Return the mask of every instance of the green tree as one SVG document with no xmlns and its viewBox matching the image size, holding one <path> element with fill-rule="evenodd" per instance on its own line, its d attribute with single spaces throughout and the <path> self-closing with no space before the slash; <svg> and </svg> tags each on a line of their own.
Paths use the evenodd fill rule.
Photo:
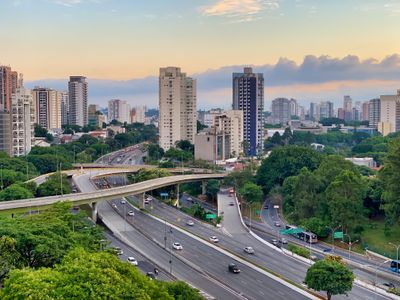
<svg viewBox="0 0 400 300">
<path fill-rule="evenodd" d="M 329 215 L 331 219 L 331 224 L 341 224 L 343 228 L 352 229 L 361 221 L 365 213 L 363 205 L 363 201 L 366 191 L 366 187 L 365 183 L 360 176 L 348 170 L 345 170 L 340 173 L 328 187 L 326 190 L 326 196 L 329 209 Z"/>
<path fill-rule="evenodd" d="M 13 269 L 21 266 L 20 259 L 20 255 L 16 249 L 16 243 L 15 239 L 12 238 L 7 236 L 3 236 L 1 237 L 0 238 L 0 282 L 3 282 L 4 279 L 11 269 Z"/>
<path fill-rule="evenodd" d="M 164 155 L 164 151 L 159 145 L 155 144 L 149 144 L 147 149 L 148 153 L 148 156 L 151 161 L 159 161 Z"/>
<path fill-rule="evenodd" d="M 228 174 L 228 176 L 224 177 L 224 184 L 230 186 L 234 186 L 239 189 L 243 187 L 245 183 L 253 182 L 254 184 L 255 179 L 250 169 L 243 169 L 245 170 L 238 171 L 234 171 Z"/>
<path fill-rule="evenodd" d="M 164 177 L 171 176 L 171 172 L 170 174 L 168 171 L 161 169 L 144 169 L 144 168 L 139 170 L 134 178 L 134 182 L 136 183 L 148 180 Z"/>
<path fill-rule="evenodd" d="M 164 284 L 170 296 L 171 295 L 176 300 L 188 300 L 186 299 L 195 300 L 200 300 L 205 299 L 199 294 L 198 290 L 192 288 L 185 283 L 180 281 L 173 281 L 175 282 L 165 283 Z"/>
<path fill-rule="evenodd" d="M 243 188 L 240 189 L 239 192 L 240 195 L 247 203 L 260 202 L 263 200 L 263 195 L 262 188 L 254 183 L 249 182 L 244 184 Z"/>
<path fill-rule="evenodd" d="M 275 148 L 269 157 L 264 160 L 257 172 L 257 183 L 262 186 L 265 193 L 267 193 L 277 184 L 281 185 L 285 179 L 290 176 L 297 175 L 304 166 L 311 171 L 315 170 L 319 165 L 322 160 L 322 155 L 316 151 L 315 151 L 310 148 L 302 146 L 289 145 L 284 147 Z"/>
<path fill-rule="evenodd" d="M 204 129 L 209 127 L 206 125 L 201 124 L 200 121 L 197 120 L 197 133 L 198 133 Z"/>
<path fill-rule="evenodd" d="M 166 157 L 176 161 L 182 162 L 182 161 L 186 162 L 192 160 L 193 160 L 193 155 L 191 152 L 185 151 L 184 150 L 172 147 L 170 149 L 166 151 L 165 156 Z"/>
<path fill-rule="evenodd" d="M 24 199 L 31 198 L 35 197 L 31 191 L 17 183 L 11 185 L 5 189 L 0 192 L 0 201 L 6 201 Z"/>
<path fill-rule="evenodd" d="M 71 188 L 69 184 L 67 175 L 65 174 L 60 175 L 62 174 L 60 172 L 56 172 L 48 177 L 45 182 L 40 185 L 37 189 L 37 195 L 40 197 L 56 195 L 67 194 L 71 193 Z"/>
<path fill-rule="evenodd" d="M 218 180 L 210 179 L 212 180 L 208 180 L 206 187 L 206 194 L 211 200 L 215 200 L 218 192 L 220 188 L 220 183 Z"/>
<path fill-rule="evenodd" d="M 352 289 L 352 285 L 355 277 L 352 271 L 348 268 L 342 263 L 331 259 L 325 259 L 315 262 L 308 270 L 305 278 L 305 282 L 309 288 L 313 289 L 317 291 L 326 291 L 328 300 L 330 300 L 334 294 L 335 295 L 345 294 Z"/>
<path fill-rule="evenodd" d="M 192 153 L 194 156 L 194 145 L 189 142 L 191 141 L 185 140 L 181 140 L 177 142 L 176 143 L 176 147 L 184 151 Z"/>
<path fill-rule="evenodd" d="M 378 174 L 383 184 L 384 191 L 382 195 L 383 201 L 383 208 L 385 212 L 387 225 L 391 225 L 398 221 L 400 217 L 400 150 L 400 138 L 396 138 L 389 143 L 389 149 L 388 154 L 386 158 L 385 163 L 383 170 Z"/>
<path fill-rule="evenodd" d="M 353 172 L 353 173 L 357 174 L 359 173 L 356 166 L 352 162 L 345 160 L 342 156 L 334 155 L 330 155 L 325 157 L 318 168 L 315 173 L 319 178 L 326 188 L 336 177 L 338 175 L 344 170 L 348 170 Z"/>
<path fill-rule="evenodd" d="M 22 181 L 26 180 L 26 174 L 20 173 L 22 172 L 17 172 L 13 170 L 3 169 L 2 171 L 0 170 L 1 181 L 0 182 L 0 188 L 5 188 L 9 186 L 18 181 Z"/>
</svg>

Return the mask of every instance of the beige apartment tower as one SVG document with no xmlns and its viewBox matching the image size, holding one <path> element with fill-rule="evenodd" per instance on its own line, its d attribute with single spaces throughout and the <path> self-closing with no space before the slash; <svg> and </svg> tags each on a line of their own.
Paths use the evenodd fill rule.
<svg viewBox="0 0 400 300">
<path fill-rule="evenodd" d="M 380 121 L 378 124 L 378 131 L 384 136 L 394 132 L 400 131 L 400 88 L 397 92 L 397 95 L 384 95 L 380 96 Z"/>
<path fill-rule="evenodd" d="M 181 69 L 177 67 L 168 67 L 164 68 L 160 68 L 159 81 L 159 106 L 160 110 L 159 131 L 160 135 L 159 142 L 160 147 L 166 150 L 174 146 L 175 142 L 182 140 L 187 140 L 194 144 L 194 141 L 197 127 L 196 108 L 196 80 L 186 76 L 186 74 L 181 72 Z"/>
<path fill-rule="evenodd" d="M 215 116 L 214 122 L 213 126 L 219 131 L 223 131 L 230 136 L 230 156 L 234 157 L 238 157 L 243 151 L 243 111 L 239 110 L 229 110 Z"/>
<path fill-rule="evenodd" d="M 62 105 L 62 93 L 52 89 L 35 87 L 32 91 L 35 113 L 35 117 L 34 122 L 49 130 L 60 129 L 62 124 L 62 115 L 61 111 Z"/>
</svg>

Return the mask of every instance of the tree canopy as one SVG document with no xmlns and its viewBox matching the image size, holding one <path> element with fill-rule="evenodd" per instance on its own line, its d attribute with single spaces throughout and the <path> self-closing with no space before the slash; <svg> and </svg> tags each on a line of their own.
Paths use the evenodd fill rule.
<svg viewBox="0 0 400 300">
<path fill-rule="evenodd" d="M 341 262 L 334 259 L 327 258 L 323 260 L 318 261 L 311 266 L 308 270 L 305 278 L 305 282 L 309 288 L 313 289 L 317 291 L 326 291 L 328 300 L 330 300 L 333 295 L 346 294 L 346 292 L 351 291 L 353 282 L 355 277 L 352 271 L 348 268 Z"/>
</svg>

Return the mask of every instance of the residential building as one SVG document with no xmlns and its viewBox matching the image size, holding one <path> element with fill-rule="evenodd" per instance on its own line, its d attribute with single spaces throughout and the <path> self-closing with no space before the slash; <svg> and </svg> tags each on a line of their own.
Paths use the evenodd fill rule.
<svg viewBox="0 0 400 300">
<path fill-rule="evenodd" d="M 296 99 L 291 98 L 289 101 L 290 101 L 290 115 L 293 116 L 299 116 L 299 106 L 296 100 Z"/>
<path fill-rule="evenodd" d="M 8 154 L 10 156 L 12 155 L 11 148 L 11 117 L 9 112 L 5 111 L 0 111 L 0 152 L 4 152 Z"/>
<path fill-rule="evenodd" d="M 88 124 L 91 126 L 102 128 L 104 122 L 105 124 L 106 122 L 106 116 L 100 111 L 100 107 L 98 105 L 94 104 L 90 104 L 88 107 Z"/>
<path fill-rule="evenodd" d="M 69 110 L 69 125 L 75 125 L 84 126 L 88 124 L 88 84 L 86 81 L 86 77 L 82 76 L 71 76 L 68 85 L 69 104 L 68 102 Z"/>
<path fill-rule="evenodd" d="M 246 66 L 243 73 L 233 73 L 233 110 L 243 110 L 243 133 L 245 146 L 245 151 L 247 155 L 254 156 L 262 152 L 264 147 L 263 130 L 264 125 L 263 122 L 264 98 L 264 79 L 262 73 L 253 73 L 252 68 Z"/>
<path fill-rule="evenodd" d="M 239 110 L 229 110 L 215 116 L 214 121 L 212 127 L 215 127 L 217 131 L 221 132 L 225 132 L 226 134 L 230 136 L 230 145 L 229 152 L 230 156 L 237 157 L 243 152 L 243 111 Z"/>
<path fill-rule="evenodd" d="M 17 88 L 19 83 L 18 80 L 18 74 L 16 71 L 12 71 L 11 67 L 9 66 L 0 66 L 0 111 L 5 111 L 10 112 L 11 106 L 11 98 L 13 93 L 15 93 L 16 89 Z"/>
<path fill-rule="evenodd" d="M 334 106 L 333 102 L 328 101 L 324 101 L 319 103 L 319 120 L 325 119 L 326 118 L 330 118 L 334 117 Z"/>
<path fill-rule="evenodd" d="M 311 102 L 310 104 L 309 113 L 309 119 L 313 121 L 319 121 L 320 119 L 320 109 L 319 104 Z"/>
<path fill-rule="evenodd" d="M 61 118 L 62 116 L 61 112 L 62 102 L 62 94 L 54 89 L 35 87 L 32 91 L 33 98 L 34 116 L 34 122 L 49 130 L 57 129 L 61 129 L 62 122 Z"/>
<path fill-rule="evenodd" d="M 130 123 L 130 113 L 131 109 L 129 103 L 128 105 L 127 101 L 117 99 L 113 99 L 109 101 L 108 102 L 108 120 L 111 121 L 115 120 L 120 122 L 123 123 Z"/>
<path fill-rule="evenodd" d="M 368 104 L 369 108 L 368 107 L 369 116 L 368 121 L 369 119 L 369 126 L 372 127 L 377 128 L 380 121 L 381 107 L 380 102 L 380 98 L 374 98 L 376 99 L 371 99 Z"/>
<path fill-rule="evenodd" d="M 12 94 L 11 105 L 11 145 L 12 149 L 11 154 L 14 156 L 20 156 L 27 155 L 30 151 L 33 143 L 34 137 L 34 116 L 33 99 L 31 91 L 27 89 L 20 87 L 22 88 L 17 88 L 14 94 Z"/>
<path fill-rule="evenodd" d="M 67 125 L 69 122 L 69 96 L 67 91 L 64 91 L 60 93 L 61 97 L 61 125 Z"/>
<path fill-rule="evenodd" d="M 365 102 L 363 102 L 361 106 L 361 113 L 360 117 L 361 121 L 368 121 L 369 119 L 369 102 L 367 101 Z"/>
<path fill-rule="evenodd" d="M 345 121 L 349 121 L 353 119 L 353 112 L 352 99 L 350 96 L 346 95 L 347 96 L 344 96 L 343 104 L 344 114 L 344 119 Z"/>
<path fill-rule="evenodd" d="M 272 105 L 271 107 L 273 124 L 280 124 L 285 125 L 290 121 L 291 117 L 291 104 L 292 106 L 291 100 L 290 100 L 286 98 L 277 98 L 272 101 Z"/>
<path fill-rule="evenodd" d="M 147 109 L 146 106 L 140 106 L 132 108 L 130 115 L 130 122 L 133 123 L 145 123 L 145 114 Z"/>
<path fill-rule="evenodd" d="M 378 131 L 381 132 L 384 136 L 390 133 L 400 131 L 400 89 L 397 91 L 397 95 L 384 95 L 380 96 L 380 121 L 378 125 Z"/>
<path fill-rule="evenodd" d="M 216 127 L 211 128 L 207 128 L 202 131 L 195 136 L 195 144 L 194 142 L 195 150 L 195 159 L 200 159 L 214 162 L 224 160 L 230 158 L 231 151 L 230 146 L 230 135 L 226 132 Z"/>
<path fill-rule="evenodd" d="M 182 140 L 187 140 L 194 143 L 197 130 L 196 87 L 196 80 L 186 76 L 186 73 L 182 73 L 180 68 L 175 67 L 160 68 L 159 81 L 159 106 L 160 110 L 159 119 L 159 144 L 165 151 L 174 146 L 177 141 Z"/>
<path fill-rule="evenodd" d="M 342 108 L 338 108 L 337 117 L 342 120 L 346 119 L 345 118 L 345 110 Z"/>
</svg>

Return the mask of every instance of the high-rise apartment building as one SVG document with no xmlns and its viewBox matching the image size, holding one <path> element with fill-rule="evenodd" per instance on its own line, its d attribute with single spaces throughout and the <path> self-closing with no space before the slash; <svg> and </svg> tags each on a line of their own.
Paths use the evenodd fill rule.
<svg viewBox="0 0 400 300">
<path fill-rule="evenodd" d="M 62 124 L 62 116 L 61 112 L 62 104 L 62 96 L 61 92 L 52 89 L 36 87 L 32 91 L 35 114 L 34 117 L 34 122 L 49 130 L 56 129 L 60 129 Z"/>
<path fill-rule="evenodd" d="M 222 131 L 230 137 L 230 155 L 234 157 L 238 157 L 243 151 L 243 111 L 239 110 L 230 110 L 221 113 L 214 116 L 214 122 L 212 126 L 218 130 L 216 131 L 222 132 Z"/>
<path fill-rule="evenodd" d="M 284 98 L 277 98 L 272 101 L 271 111 L 272 109 L 272 119 L 274 124 L 280 124 L 285 125 L 290 121 L 291 117 L 291 107 L 292 103 L 290 99 Z"/>
<path fill-rule="evenodd" d="M 11 116 L 9 112 L 5 111 L 0 111 L 0 152 L 4 152 L 8 154 L 10 156 L 12 155 L 11 144 Z"/>
<path fill-rule="evenodd" d="M 361 108 L 361 112 L 360 117 L 361 121 L 368 121 L 369 119 L 369 101 L 366 101 L 362 103 Z"/>
<path fill-rule="evenodd" d="M 108 120 L 110 121 L 114 120 L 118 121 L 122 123 L 130 123 L 130 114 L 131 110 L 130 106 L 127 102 L 127 101 L 117 99 L 113 99 L 109 101 L 108 102 Z"/>
<path fill-rule="evenodd" d="M 63 91 L 62 93 L 61 91 L 61 125 L 67 125 L 69 122 L 69 96 L 67 91 Z"/>
<path fill-rule="evenodd" d="M 353 119 L 353 112 L 352 99 L 350 96 L 346 95 L 347 96 L 344 96 L 343 104 L 344 114 L 344 119 L 345 121 L 349 121 Z"/>
<path fill-rule="evenodd" d="M 398 90 L 396 95 L 384 95 L 380 96 L 380 121 L 378 124 L 378 131 L 381 132 L 384 136 L 390 133 L 400 131 L 400 90 Z"/>
<path fill-rule="evenodd" d="M 368 117 L 369 122 L 369 126 L 372 127 L 377 128 L 380 121 L 381 107 L 380 102 L 380 98 L 374 98 L 376 99 L 371 99 L 369 102 L 369 119 Z"/>
<path fill-rule="evenodd" d="M 199 159 L 214 162 L 228 159 L 231 155 L 230 142 L 230 135 L 226 132 L 216 127 L 207 128 L 195 135 L 195 141 L 194 145 L 195 151 L 195 159 Z"/>
<path fill-rule="evenodd" d="M 309 119 L 315 121 L 319 121 L 320 119 L 320 108 L 318 103 L 311 102 L 310 104 L 309 113 Z"/>
<path fill-rule="evenodd" d="M 195 136 L 197 131 L 196 106 L 196 80 L 186 76 L 186 74 L 181 72 L 181 69 L 177 67 L 167 67 L 165 68 L 160 68 L 159 81 L 159 106 L 160 110 L 159 121 L 159 132 L 160 136 L 159 143 L 160 147 L 166 150 L 174 146 L 176 141 L 183 140 L 187 140 L 194 144 Z"/>
<path fill-rule="evenodd" d="M 34 135 L 34 116 L 33 99 L 31 91 L 27 89 L 21 87 L 16 89 L 15 93 L 13 93 L 11 101 L 11 147 L 12 151 L 11 152 L 13 156 L 18 156 L 27 155 L 30 151 L 33 143 Z"/>
<path fill-rule="evenodd" d="M 74 125 L 84 126 L 88 124 L 88 85 L 86 81 L 86 77 L 80 76 L 71 76 L 68 84 L 69 104 L 68 102 L 69 112 L 69 124 Z"/>
<path fill-rule="evenodd" d="M 11 108 L 11 98 L 13 93 L 15 93 L 16 89 L 17 88 L 19 83 L 18 80 L 18 74 L 16 71 L 12 71 L 11 67 L 7 66 L 0 66 L 0 111 L 5 111 L 9 112 Z"/>
<path fill-rule="evenodd" d="M 332 118 L 334 115 L 334 106 L 333 102 L 328 101 L 324 101 L 319 103 L 319 120 L 321 120 L 327 118 Z"/>
<path fill-rule="evenodd" d="M 299 116 L 299 106 L 296 99 L 291 98 L 290 101 L 290 115 L 293 116 Z"/>
<path fill-rule="evenodd" d="M 255 156 L 263 151 L 264 145 L 263 111 L 264 109 L 264 79 L 262 73 L 253 73 L 252 68 L 246 66 L 243 73 L 233 73 L 233 110 L 243 110 L 243 128 L 244 142 L 246 146 L 245 150 L 247 155 Z"/>
<path fill-rule="evenodd" d="M 130 122 L 133 123 L 145 123 L 145 114 L 147 109 L 146 106 L 140 106 L 132 108 L 130 115 Z"/>
</svg>

